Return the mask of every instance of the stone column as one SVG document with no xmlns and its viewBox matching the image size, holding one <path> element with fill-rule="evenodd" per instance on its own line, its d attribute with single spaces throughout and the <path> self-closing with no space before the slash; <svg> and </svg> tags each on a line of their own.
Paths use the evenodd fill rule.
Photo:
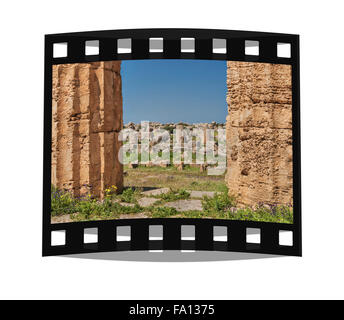
<svg viewBox="0 0 344 320">
<path fill-rule="evenodd" d="M 268 204 L 289 204 L 293 201 L 292 176 L 292 100 L 291 77 L 291 66 L 262 63 L 237 62 L 229 61 L 227 65 L 227 84 L 228 90 L 227 94 L 228 114 L 226 125 L 227 153 L 227 171 L 226 180 L 230 193 L 237 194 L 239 204 L 253 206 L 261 202 Z"/>
<path fill-rule="evenodd" d="M 123 167 L 118 158 L 118 153 L 121 143 L 118 139 L 119 132 L 123 126 L 122 95 L 120 69 L 120 61 L 102 62 L 53 65 L 53 94 L 52 107 L 53 111 L 52 128 L 52 184 L 61 189 L 71 191 L 75 196 L 79 196 L 90 193 L 95 196 L 102 198 L 105 189 L 115 184 L 120 192 L 123 187 Z"/>
</svg>

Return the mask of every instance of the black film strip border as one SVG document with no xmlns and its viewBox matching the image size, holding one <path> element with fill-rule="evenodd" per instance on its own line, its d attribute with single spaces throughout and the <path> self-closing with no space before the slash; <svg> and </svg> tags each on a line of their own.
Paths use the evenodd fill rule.
<svg viewBox="0 0 344 320">
<path fill-rule="evenodd" d="M 45 35 L 45 80 L 44 103 L 44 157 L 43 180 L 43 256 L 54 255 L 129 250 L 208 250 L 245 252 L 301 256 L 301 178 L 300 155 L 300 94 L 299 71 L 299 35 L 259 32 L 201 29 L 133 29 L 131 30 L 120 30 L 85 32 Z M 56 64 L 119 60 L 134 60 L 137 59 L 193 59 L 224 60 L 288 64 L 292 65 L 293 127 L 293 170 L 294 224 L 267 223 L 263 222 L 205 219 L 134 219 L 80 222 L 57 224 L 50 224 L 51 153 L 51 129 L 52 69 L 52 65 Z M 116 242 L 116 226 L 131 226 L 131 241 Z M 255 228 L 260 229 L 261 240 L 259 244 L 246 243 L 246 228 Z M 228 242 L 213 241 L 213 229 L 217 226 L 227 226 Z M 65 230 L 65 246 L 51 246 L 51 231 Z M 85 228 L 98 228 L 98 242 L 85 244 L 83 240 Z M 163 53 L 149 52 L 149 38 L 164 38 Z M 131 53 L 117 54 L 117 39 L 131 38 Z M 163 225 L 163 240 L 149 240 L 149 225 Z M 293 246 L 279 246 L 279 231 L 293 231 Z M 53 43 L 66 43 L 68 47 L 67 57 L 53 58 Z M 291 58 L 277 58 L 277 43 L 289 43 L 291 47 Z M 181 228 L 185 225 L 195 225 L 195 240 L 181 240 Z M 259 41 L 259 56 L 245 55 L 245 41 Z M 221 54 L 212 52 L 212 39 L 226 39 L 226 54 Z M 85 55 L 85 42 L 99 40 L 99 55 Z M 181 52 L 181 38 L 194 38 L 195 53 Z"/>
</svg>

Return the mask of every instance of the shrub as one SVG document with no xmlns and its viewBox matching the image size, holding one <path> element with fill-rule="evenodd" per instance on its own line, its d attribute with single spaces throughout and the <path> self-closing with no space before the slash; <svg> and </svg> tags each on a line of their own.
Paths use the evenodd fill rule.
<svg viewBox="0 0 344 320">
<path fill-rule="evenodd" d="M 190 197 L 190 193 L 183 189 L 178 189 L 180 190 L 172 190 L 167 193 L 161 194 L 153 197 L 163 200 L 160 202 L 165 202 L 174 201 L 178 200 L 187 199 Z"/>
<path fill-rule="evenodd" d="M 53 186 L 52 185 L 51 192 L 51 215 L 54 216 L 66 214 L 70 214 L 76 212 L 76 201 L 73 197 L 69 192 L 60 190 Z"/>
<path fill-rule="evenodd" d="M 260 205 L 256 209 L 248 208 L 249 207 L 236 209 L 232 210 L 234 211 L 227 212 L 226 219 L 237 220 L 246 220 L 267 222 L 284 223 L 293 223 L 293 211 L 292 207 L 282 205 L 276 206 L 269 206 L 271 207 Z"/>
<path fill-rule="evenodd" d="M 134 207 L 126 206 L 121 206 L 119 203 L 113 202 L 109 199 L 105 199 L 101 202 L 94 199 L 89 200 L 79 201 L 77 206 L 79 215 L 72 217 L 76 220 L 91 220 L 109 218 L 118 218 L 120 214 L 125 214 L 136 213 L 142 211 L 142 209 L 137 203 Z"/>
<path fill-rule="evenodd" d="M 134 207 L 126 206 L 122 206 L 118 203 L 111 201 L 117 188 L 114 185 L 105 191 L 105 197 L 103 201 L 98 200 L 94 198 L 89 194 L 88 196 L 78 198 L 74 198 L 69 192 L 59 190 L 52 186 L 51 199 L 51 215 L 53 216 L 67 214 L 75 214 L 71 217 L 76 220 L 92 220 L 102 218 L 115 218 L 122 214 L 136 213 L 144 210 L 137 203 Z M 127 201 L 131 200 L 135 197 L 138 191 L 129 189 L 131 190 L 124 195 Z"/>
<path fill-rule="evenodd" d="M 137 201 L 137 199 L 141 192 L 142 191 L 138 189 L 128 188 L 129 189 L 125 189 L 119 197 L 120 200 L 127 203 L 136 203 Z"/>
<path fill-rule="evenodd" d="M 213 198 L 205 196 L 202 201 L 202 205 L 205 212 L 208 213 L 223 213 L 223 212 L 228 210 L 236 205 L 236 201 L 234 196 L 230 196 L 229 197 L 228 192 L 224 192 L 220 193 L 215 193 L 215 194 Z"/>
</svg>

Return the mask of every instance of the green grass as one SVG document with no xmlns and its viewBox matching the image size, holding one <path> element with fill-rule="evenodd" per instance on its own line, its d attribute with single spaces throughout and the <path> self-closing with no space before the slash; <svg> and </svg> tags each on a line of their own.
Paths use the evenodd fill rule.
<svg viewBox="0 0 344 320">
<path fill-rule="evenodd" d="M 51 198 L 51 215 L 56 216 L 68 214 L 71 214 L 71 218 L 78 221 L 85 220 L 93 220 L 117 218 L 122 214 L 128 214 L 140 212 L 144 209 L 137 204 L 130 206 L 123 206 L 118 203 L 113 201 L 113 195 L 108 195 L 102 202 L 90 196 L 78 198 L 73 197 L 69 192 L 65 192 L 52 187 Z M 133 192 L 129 192 L 123 197 L 127 200 L 133 201 L 133 197 L 138 191 L 134 190 Z"/>
<path fill-rule="evenodd" d="M 203 212 L 202 211 L 194 210 L 188 210 L 190 211 L 179 212 L 176 216 L 176 217 L 181 218 L 205 218 L 205 216 Z"/>
<path fill-rule="evenodd" d="M 210 191 L 223 192 L 226 187 L 224 175 L 216 176 L 211 176 L 207 175 L 207 172 L 200 172 L 198 167 L 185 166 L 185 170 L 178 171 L 176 167 L 170 166 L 165 168 L 156 166 L 150 167 L 139 166 L 138 168 L 132 169 L 125 166 L 123 170 L 127 173 L 124 177 L 124 185 L 127 187 L 151 187 L 160 188 L 167 187 L 176 190 L 183 189 L 187 190 Z"/>
<path fill-rule="evenodd" d="M 283 223 L 293 223 L 293 212 L 292 207 L 281 205 L 274 205 L 270 206 L 266 205 L 259 205 L 255 208 L 245 207 L 247 208 L 237 208 L 237 202 L 235 197 L 228 194 L 228 191 L 223 193 L 217 193 L 214 198 L 204 197 L 202 204 L 204 212 L 206 216 L 218 219 L 240 220 L 253 221 Z"/>
<path fill-rule="evenodd" d="M 209 197 L 205 196 L 202 202 L 202 205 L 205 213 L 209 213 L 210 214 L 215 213 L 219 213 L 220 214 L 227 211 L 231 208 L 235 206 L 236 206 L 236 201 L 234 196 L 229 196 L 228 194 L 228 190 L 227 192 L 217 193 L 213 197 Z"/>
<path fill-rule="evenodd" d="M 208 180 L 202 181 L 204 180 L 191 181 L 185 188 L 189 190 L 208 191 L 223 192 L 227 192 L 227 187 L 225 182 L 223 180 L 225 179 L 216 179 L 212 180 Z"/>
<path fill-rule="evenodd" d="M 119 218 L 121 214 L 129 214 L 141 212 L 142 208 L 137 204 L 132 207 L 126 206 L 122 206 L 118 203 L 106 199 L 103 201 L 92 200 L 80 201 L 77 205 L 77 210 L 78 214 L 73 214 L 71 217 L 72 219 L 77 221 L 90 220 L 97 220 L 114 219 Z"/>
<path fill-rule="evenodd" d="M 135 169 L 131 169 L 127 166 L 129 165 L 124 165 L 124 169 L 125 171 L 129 171 L 133 173 L 136 172 L 136 173 L 140 171 L 144 172 L 157 173 L 173 173 L 178 175 L 182 175 L 195 174 L 198 176 L 207 176 L 207 172 L 199 172 L 199 168 L 196 166 L 190 166 L 189 164 L 185 164 L 184 166 L 184 170 L 183 171 L 179 171 L 176 166 L 172 166 L 170 165 L 166 167 L 154 166 L 148 166 L 140 165 L 136 168 Z"/>
<path fill-rule="evenodd" d="M 59 190 L 56 187 L 52 186 L 51 193 L 51 214 L 52 216 L 56 216 L 64 214 L 70 214 L 76 212 L 77 212 L 76 207 L 77 200 L 73 197 L 72 197 L 70 193 Z"/>
<path fill-rule="evenodd" d="M 179 213 L 178 212 L 175 208 L 169 207 L 152 207 L 148 208 L 148 210 L 151 214 L 151 217 L 154 218 L 162 218 L 174 216 Z"/>
<path fill-rule="evenodd" d="M 70 193 L 61 191 L 52 186 L 51 199 L 51 215 L 54 216 L 69 214 L 74 221 L 117 219 L 124 214 L 129 216 L 143 211 L 148 217 L 155 218 L 167 218 L 171 217 L 186 218 L 206 218 L 253 221 L 284 223 L 293 223 L 293 211 L 292 207 L 279 205 L 270 206 L 264 205 L 259 205 L 255 208 L 238 208 L 236 198 L 228 193 L 228 189 L 222 186 L 218 186 L 219 192 L 216 193 L 214 197 L 203 197 L 202 202 L 203 211 L 191 210 L 190 211 L 178 212 L 175 208 L 162 206 L 167 202 L 190 198 L 190 193 L 182 189 L 172 189 L 170 192 L 152 197 L 159 199 L 155 204 L 147 208 L 144 208 L 138 205 L 137 201 L 141 196 L 141 189 L 128 188 L 124 190 L 122 194 L 117 195 L 108 193 L 103 201 L 92 198 L 90 195 L 82 198 L 74 198 Z M 118 203 L 118 201 L 134 204 L 130 206 L 124 206 Z M 199 191 L 199 185 L 196 186 Z"/>
<path fill-rule="evenodd" d="M 165 204 L 163 203 L 174 201 L 186 199 L 190 198 L 190 193 L 183 189 L 178 189 L 180 190 L 171 190 L 167 193 L 156 195 L 150 196 L 159 199 L 161 200 L 155 203 L 155 205 Z"/>
<path fill-rule="evenodd" d="M 264 207 L 259 207 L 254 210 L 250 208 L 234 209 L 233 212 L 226 212 L 223 219 L 236 220 L 254 221 L 267 222 L 282 223 L 293 224 L 293 212 L 292 208 L 288 206 L 280 205 L 281 206 L 276 206 L 269 209 Z"/>
<path fill-rule="evenodd" d="M 190 193 L 183 189 L 180 189 L 176 190 L 170 190 L 169 192 L 151 196 L 153 198 L 160 199 L 164 201 L 165 202 L 175 201 L 179 200 L 186 199 L 190 198 Z"/>
</svg>

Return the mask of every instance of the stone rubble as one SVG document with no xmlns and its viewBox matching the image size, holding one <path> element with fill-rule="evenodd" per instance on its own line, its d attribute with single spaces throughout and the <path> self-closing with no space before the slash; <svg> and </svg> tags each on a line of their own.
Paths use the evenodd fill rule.
<svg viewBox="0 0 344 320">
<path fill-rule="evenodd" d="M 169 191 L 170 193 L 170 188 L 158 188 L 160 189 L 155 189 L 144 191 L 143 190 L 142 195 L 147 196 L 155 196 L 168 193 Z"/>
<path fill-rule="evenodd" d="M 147 197 L 143 197 L 138 200 L 138 204 L 142 207 L 148 207 L 152 205 L 156 202 L 160 200 L 159 199 Z"/>
<path fill-rule="evenodd" d="M 216 192 L 210 191 L 199 191 L 191 190 L 193 191 L 187 190 L 186 191 L 190 193 L 190 197 L 193 198 L 203 198 L 205 196 L 212 198 L 214 197 Z"/>
<path fill-rule="evenodd" d="M 164 206 L 169 207 L 175 208 L 177 211 L 181 212 L 185 211 L 194 210 L 202 211 L 203 209 L 201 200 L 191 199 L 189 200 L 179 200 L 171 202 L 164 204 Z"/>
</svg>

